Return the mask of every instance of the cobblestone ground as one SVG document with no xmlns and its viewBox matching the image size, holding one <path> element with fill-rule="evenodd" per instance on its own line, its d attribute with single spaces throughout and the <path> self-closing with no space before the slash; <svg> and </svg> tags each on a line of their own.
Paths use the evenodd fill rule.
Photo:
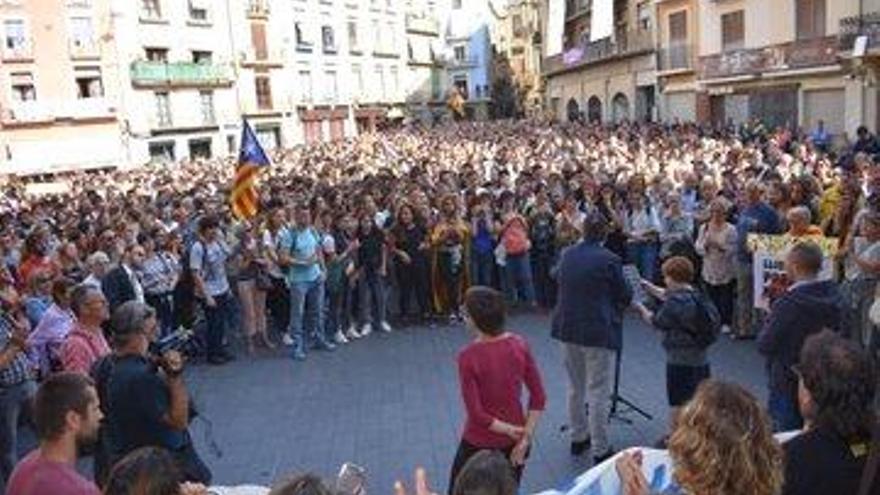
<svg viewBox="0 0 880 495">
<path fill-rule="evenodd" d="M 374 334 L 332 353 L 312 352 L 304 363 L 291 361 L 283 352 L 265 353 L 253 358 L 243 357 L 222 368 L 195 366 L 187 377 L 197 404 L 212 425 L 213 436 L 223 455 L 219 456 L 208 447 L 207 422 L 197 420 L 192 429 L 198 448 L 212 468 L 218 484 L 267 484 L 288 474 L 308 470 L 332 478 L 343 462 L 353 462 L 367 468 L 370 492 L 390 493 L 395 479 L 410 479 L 416 466 L 425 466 L 434 489 L 443 492 L 462 425 L 462 410 L 456 381 L 455 354 L 469 339 L 463 327 L 437 326 L 399 329 L 390 334 Z M 549 401 L 523 481 L 524 493 L 559 486 L 589 467 L 589 458 L 571 458 L 568 453 L 568 439 L 561 430 L 566 420 L 566 383 L 559 346 L 549 338 L 549 317 L 528 313 L 511 319 L 509 328 L 527 336 L 543 374 Z M 616 448 L 653 444 L 665 432 L 667 421 L 664 361 L 657 334 L 639 322 L 631 318 L 626 323 L 621 385 L 621 394 L 653 415 L 652 421 L 630 413 L 631 424 L 612 420 L 610 438 Z M 713 376 L 742 383 L 764 401 L 765 393 L 762 362 L 753 343 L 723 339 L 711 349 Z"/>
</svg>

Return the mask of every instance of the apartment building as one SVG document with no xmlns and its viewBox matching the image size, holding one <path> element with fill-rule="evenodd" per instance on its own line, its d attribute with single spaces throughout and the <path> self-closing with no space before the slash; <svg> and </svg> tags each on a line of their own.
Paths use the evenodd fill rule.
<svg viewBox="0 0 880 495">
<path fill-rule="evenodd" d="M 861 110 L 866 101 L 856 96 L 864 93 L 862 83 L 851 79 L 842 61 L 838 33 L 841 22 L 858 14 L 862 0 L 793 0 L 768 2 L 761 0 L 730 0 L 723 2 L 698 2 L 699 30 L 697 79 L 700 90 L 697 97 L 697 120 L 738 124 L 754 117 L 769 125 L 797 125 L 810 129 L 821 119 L 831 133 L 840 133 L 855 126 L 862 120 Z"/>
<path fill-rule="evenodd" d="M 439 121 L 445 113 L 445 100 L 448 84 L 441 58 L 443 50 L 437 4 L 434 0 L 407 0 L 405 20 L 406 42 L 406 70 L 404 84 L 405 97 L 408 116 L 426 123 Z"/>
<path fill-rule="evenodd" d="M 593 122 L 632 120 L 651 120 L 656 118 L 656 100 L 655 9 L 654 0 L 613 0 L 613 23 L 610 36 L 591 40 L 593 5 L 592 0 L 565 0 L 562 53 L 544 58 L 542 69 L 546 82 L 546 96 L 549 109 L 556 117 L 565 120 L 585 120 Z"/>
<path fill-rule="evenodd" d="M 838 37 L 839 55 L 847 73 L 846 78 L 846 99 L 845 122 L 846 130 L 851 133 L 860 125 L 866 125 L 876 133 L 880 128 L 880 72 L 880 0 L 862 0 L 853 14 L 850 8 L 850 14 L 839 18 Z"/>
<path fill-rule="evenodd" d="M 539 110 L 543 103 L 543 87 L 541 73 L 541 22 L 539 6 L 540 2 L 533 0 L 511 0 L 498 16 L 495 37 L 496 58 L 495 62 L 496 80 L 501 69 L 509 72 L 516 93 L 517 113 L 533 113 Z"/>
<path fill-rule="evenodd" d="M 114 49 L 109 0 L 76 0 L 51 2 L 20 0 L 0 0 L 0 36 L 4 37 L 0 51 L 0 174 L 50 172 L 72 168 L 117 166 L 125 161 L 125 153 L 120 141 L 119 100 L 117 89 L 116 53 Z"/>
<path fill-rule="evenodd" d="M 496 25 L 495 18 L 502 7 L 492 0 L 444 0 L 437 3 L 440 7 L 438 15 L 443 31 L 442 35 L 443 49 L 441 59 L 445 66 L 449 89 L 455 91 L 464 98 L 467 115 L 471 118 L 484 119 L 488 117 L 492 97 L 491 92 L 493 53 L 493 29 Z"/>
<path fill-rule="evenodd" d="M 657 0 L 656 27 L 657 48 L 658 111 L 660 119 L 669 122 L 688 122 L 696 120 L 697 84 L 696 67 L 699 37 L 699 22 L 697 6 L 698 0 Z"/>
<path fill-rule="evenodd" d="M 234 88 L 233 55 L 229 34 L 229 18 L 237 13 L 226 11 L 227 3 L 207 0 L 140 0 L 136 2 L 115 0 L 110 28 L 118 58 L 120 76 L 118 83 L 123 123 L 122 140 L 126 145 L 131 163 L 143 163 L 149 160 L 169 161 L 224 156 L 233 151 L 239 127 L 239 108 Z"/>
</svg>

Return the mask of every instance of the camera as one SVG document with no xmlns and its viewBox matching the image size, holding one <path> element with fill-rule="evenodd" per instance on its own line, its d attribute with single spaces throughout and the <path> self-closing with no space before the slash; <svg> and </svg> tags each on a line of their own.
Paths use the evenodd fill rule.
<svg viewBox="0 0 880 495">
<path fill-rule="evenodd" d="M 175 331 L 150 344 L 150 353 L 159 357 L 170 351 L 182 351 L 184 348 L 194 336 L 194 330 L 181 327 Z"/>
</svg>

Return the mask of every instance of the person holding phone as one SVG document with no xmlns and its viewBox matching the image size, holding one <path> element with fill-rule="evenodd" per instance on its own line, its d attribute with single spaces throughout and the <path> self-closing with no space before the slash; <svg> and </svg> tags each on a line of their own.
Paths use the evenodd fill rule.
<svg viewBox="0 0 880 495">
<path fill-rule="evenodd" d="M 506 306 L 504 296 L 499 292 L 486 286 L 475 286 L 467 291 L 464 300 L 463 315 L 467 326 L 476 338 L 458 354 L 458 367 L 461 392 L 466 411 L 464 431 L 452 467 L 449 484 L 450 493 L 460 472 L 469 459 L 482 450 L 495 450 L 504 453 L 515 469 L 517 481 L 520 480 L 536 426 L 546 403 L 546 397 L 540 373 L 527 343 L 523 337 L 505 330 Z M 525 412 L 520 400 L 523 385 L 528 390 L 529 400 Z"/>
</svg>

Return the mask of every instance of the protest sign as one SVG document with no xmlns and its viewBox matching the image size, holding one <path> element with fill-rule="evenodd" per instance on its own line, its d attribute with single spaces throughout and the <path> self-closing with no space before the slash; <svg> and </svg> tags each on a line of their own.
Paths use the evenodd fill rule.
<svg viewBox="0 0 880 495">
<path fill-rule="evenodd" d="M 749 249 L 753 252 L 753 267 L 754 307 L 758 309 L 769 310 L 770 304 L 793 283 L 784 272 L 784 260 L 791 247 L 798 243 L 805 242 L 813 242 L 821 248 L 824 256 L 823 266 L 818 278 L 826 280 L 833 277 L 833 265 L 832 261 L 837 248 L 837 239 L 832 237 L 814 236 L 795 237 L 787 235 L 749 234 L 747 241 Z"/>
</svg>

